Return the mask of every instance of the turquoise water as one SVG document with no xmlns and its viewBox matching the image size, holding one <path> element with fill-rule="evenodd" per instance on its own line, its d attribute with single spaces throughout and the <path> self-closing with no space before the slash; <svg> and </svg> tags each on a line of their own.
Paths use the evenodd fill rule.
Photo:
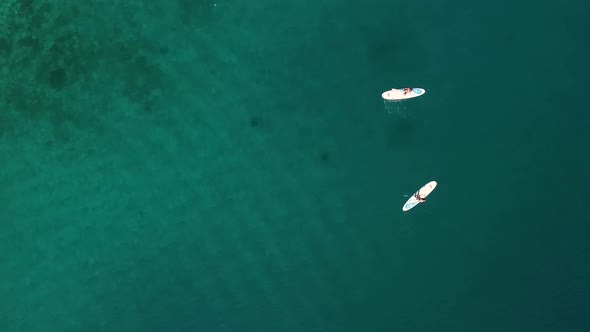
<svg viewBox="0 0 590 332">
<path fill-rule="evenodd" d="M 0 285 L 0 331 L 589 331 L 590 264 L 589 222 L 584 198 L 588 196 L 588 110 L 585 99 L 589 71 L 588 20 L 590 5 L 583 1 L 549 2 L 424 2 L 380 1 L 350 2 L 154 0 L 109 1 L 5 0 L 0 7 Z M 379 95 L 386 89 L 409 86 L 426 88 L 424 97 L 386 106 Z M 400 210 L 408 195 L 432 179 L 440 183 L 427 202 L 404 214 Z"/>
</svg>

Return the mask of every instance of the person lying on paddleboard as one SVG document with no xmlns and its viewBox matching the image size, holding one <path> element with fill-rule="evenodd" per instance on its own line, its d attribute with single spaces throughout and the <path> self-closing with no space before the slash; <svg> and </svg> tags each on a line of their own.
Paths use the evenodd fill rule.
<svg viewBox="0 0 590 332">
<path fill-rule="evenodd" d="M 405 88 L 404 87 L 403 92 L 404 95 L 412 91 L 412 88 Z"/>
<path fill-rule="evenodd" d="M 426 200 L 425 196 L 424 198 L 420 196 L 421 195 L 417 192 L 414 196 L 417 200 L 418 199 L 419 202 L 421 203 L 426 201 Z"/>
</svg>

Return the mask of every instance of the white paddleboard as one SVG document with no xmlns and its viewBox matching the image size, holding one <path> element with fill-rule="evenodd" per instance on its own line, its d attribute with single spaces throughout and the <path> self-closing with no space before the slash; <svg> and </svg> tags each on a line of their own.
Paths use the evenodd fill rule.
<svg viewBox="0 0 590 332">
<path fill-rule="evenodd" d="M 420 201 L 416 198 L 416 194 L 419 194 L 420 197 L 425 198 L 435 189 L 437 185 L 437 181 L 431 181 L 418 190 L 415 194 L 410 197 L 403 206 L 402 210 L 407 211 L 411 209 L 420 203 Z"/>
<path fill-rule="evenodd" d="M 394 89 L 396 88 L 389 90 L 382 93 L 382 98 L 386 100 L 401 100 L 413 98 L 423 95 L 426 91 L 422 88 L 412 88 L 412 91 L 408 92 L 404 94 L 404 89 Z"/>
</svg>

